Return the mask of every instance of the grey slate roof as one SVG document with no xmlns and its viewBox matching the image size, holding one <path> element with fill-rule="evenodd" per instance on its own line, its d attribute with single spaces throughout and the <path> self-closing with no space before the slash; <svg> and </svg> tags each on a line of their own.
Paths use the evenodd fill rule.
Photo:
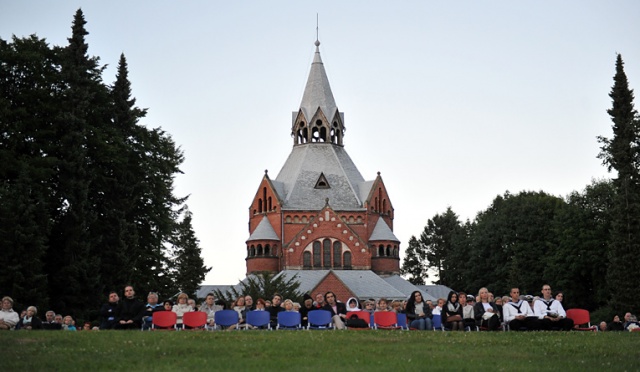
<svg viewBox="0 0 640 372">
<path fill-rule="evenodd" d="M 394 235 L 392 231 L 383 218 L 379 218 L 369 239 L 369 241 L 391 241 L 400 242 L 396 236 Z"/>
<path fill-rule="evenodd" d="M 264 216 L 247 241 L 262 240 L 279 240 L 279 238 L 275 232 L 271 224 L 266 216 Z"/>
<path fill-rule="evenodd" d="M 325 198 L 329 198 L 329 204 L 335 210 L 361 210 L 363 206 L 362 194 L 367 195 L 372 184 L 365 181 L 355 165 L 343 147 L 327 143 L 311 143 L 299 146 L 294 146 L 288 158 L 276 178 L 272 183 L 278 192 L 283 202 L 283 209 L 290 210 L 320 210 L 325 206 Z M 315 189 L 315 185 L 322 172 L 329 183 L 329 188 L 323 189 Z M 368 185 L 369 189 L 365 190 L 360 189 Z"/>
<path fill-rule="evenodd" d="M 220 290 L 223 293 L 230 289 L 230 288 L 237 287 L 233 285 L 203 285 L 197 290 L 196 294 L 197 298 L 205 298 L 208 293 L 212 293 L 216 290 Z"/>
<path fill-rule="evenodd" d="M 396 299 L 401 300 L 406 299 L 406 295 L 372 271 L 368 270 L 333 270 L 333 273 L 360 299 L 377 298 L 386 298 L 392 300 Z M 298 275 L 297 281 L 300 282 L 299 290 L 304 293 L 310 293 L 318 285 L 322 279 L 328 275 L 331 270 L 285 270 L 278 274 L 290 278 L 294 275 Z"/>
<path fill-rule="evenodd" d="M 446 299 L 449 293 L 452 289 L 446 286 L 442 285 L 418 285 L 420 286 L 416 286 L 421 289 L 423 293 L 427 294 L 436 298 L 444 298 Z"/>
<path fill-rule="evenodd" d="M 316 41 L 316 49 L 305 89 L 300 107 L 307 120 L 311 120 L 319 107 L 331 123 L 337 111 L 337 108 L 322 61 L 319 50 L 319 41 Z"/>
<path fill-rule="evenodd" d="M 407 300 L 412 293 L 417 290 L 421 292 L 425 301 L 428 300 L 436 301 L 437 299 L 413 284 L 398 275 L 394 275 L 383 278 L 385 281 L 397 289 L 404 294 Z"/>
</svg>

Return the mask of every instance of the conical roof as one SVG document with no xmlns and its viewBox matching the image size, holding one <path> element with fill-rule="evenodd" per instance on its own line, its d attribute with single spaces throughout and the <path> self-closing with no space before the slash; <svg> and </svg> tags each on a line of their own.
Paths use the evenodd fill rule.
<svg viewBox="0 0 640 372">
<path fill-rule="evenodd" d="M 383 218 L 379 218 L 369 239 L 369 241 L 391 241 L 400 242 L 398 238 L 394 235 L 392 231 Z"/>
<path fill-rule="evenodd" d="M 300 107 L 308 122 L 316 113 L 319 107 L 329 122 L 332 122 L 337 111 L 337 107 L 334 99 L 323 63 L 320 55 L 319 48 L 320 42 L 316 40 L 316 49 Z"/>
<path fill-rule="evenodd" d="M 279 238 L 275 232 L 271 224 L 266 216 L 263 216 L 261 221 L 251 235 L 247 241 L 247 242 L 251 241 L 260 240 L 279 240 Z"/>
</svg>

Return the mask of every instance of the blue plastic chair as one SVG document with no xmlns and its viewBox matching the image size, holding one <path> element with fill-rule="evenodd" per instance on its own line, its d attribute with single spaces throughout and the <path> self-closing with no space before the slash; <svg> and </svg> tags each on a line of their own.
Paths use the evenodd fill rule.
<svg viewBox="0 0 640 372">
<path fill-rule="evenodd" d="M 334 329 L 332 322 L 332 313 L 326 310 L 320 310 L 313 310 L 308 313 L 308 324 L 307 329 L 314 330 L 329 330 Z"/>
<path fill-rule="evenodd" d="M 239 314 L 234 310 L 222 310 L 215 312 L 214 317 L 215 323 L 217 327 L 221 327 L 228 328 L 235 325 L 235 329 L 238 329 L 239 318 Z"/>
<path fill-rule="evenodd" d="M 301 329 L 301 316 L 299 312 L 289 311 L 280 311 L 277 316 L 277 323 L 276 329 L 291 330 L 296 330 Z"/>
<path fill-rule="evenodd" d="M 442 324 L 442 320 L 441 315 L 436 315 L 434 314 L 432 319 L 433 329 L 436 330 L 444 331 L 444 328 Z"/>
<path fill-rule="evenodd" d="M 409 326 L 407 320 L 407 315 L 403 313 L 398 313 L 397 316 L 397 324 L 400 328 L 405 330 L 409 330 Z"/>
<path fill-rule="evenodd" d="M 270 313 L 267 311 L 250 311 L 246 313 L 246 324 L 259 329 L 264 329 L 271 330 L 270 321 Z M 245 330 L 250 328 L 246 327 Z"/>
</svg>

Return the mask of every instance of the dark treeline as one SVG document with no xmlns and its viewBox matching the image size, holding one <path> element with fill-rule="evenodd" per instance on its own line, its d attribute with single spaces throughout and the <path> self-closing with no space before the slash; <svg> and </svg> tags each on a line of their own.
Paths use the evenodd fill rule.
<svg viewBox="0 0 640 372">
<path fill-rule="evenodd" d="M 612 313 L 640 312 L 640 269 L 640 154 L 640 121 L 633 104 L 633 91 L 629 89 L 621 56 L 618 55 L 613 87 L 610 93 L 612 108 L 608 110 L 613 123 L 613 138 L 598 137 L 602 145 L 599 157 L 615 176 L 610 180 L 594 181 L 581 192 L 574 192 L 563 198 L 540 192 L 507 193 L 497 196 L 486 210 L 479 212 L 473 221 L 461 222 L 451 208 L 429 219 L 421 235 L 410 239 L 401 271 L 415 284 L 424 284 L 429 269 L 437 273 L 437 283 L 474 294 L 482 287 L 486 287 L 496 295 L 506 295 L 513 286 L 521 288 L 521 293 L 539 295 L 542 285 L 546 283 L 565 294 L 565 308 L 577 307 L 597 311 L 597 315 L 610 322 Z"/>
<path fill-rule="evenodd" d="M 0 248 L 0 294 L 12 296 L 20 308 L 30 305 L 86 319 L 95 319 L 100 303 L 106 302 L 108 290 L 117 290 L 121 295 L 124 285 L 132 284 L 140 296 L 152 290 L 168 297 L 181 290 L 193 295 L 209 269 L 204 266 L 198 241 L 192 229 L 192 216 L 186 205 L 186 198 L 174 196 L 173 181 L 184 158 L 182 152 L 167 133 L 158 128 L 150 129 L 140 124 L 147 111 L 134 106 L 125 56 L 120 57 L 115 81 L 111 86 L 102 82 L 104 67 L 99 65 L 99 58 L 88 55 L 84 14 L 78 9 L 73 20 L 71 36 L 66 47 L 49 46 L 45 40 L 34 35 L 22 38 L 12 37 L 11 41 L 0 40 Z"/>
</svg>

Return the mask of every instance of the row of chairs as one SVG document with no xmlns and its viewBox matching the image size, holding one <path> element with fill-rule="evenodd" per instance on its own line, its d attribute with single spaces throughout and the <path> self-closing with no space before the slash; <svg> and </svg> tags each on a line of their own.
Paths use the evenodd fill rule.
<svg viewBox="0 0 640 372">
<path fill-rule="evenodd" d="M 358 318 L 365 321 L 368 327 L 362 328 L 347 327 L 351 329 L 390 329 L 409 330 L 406 314 L 390 312 L 377 312 L 371 313 L 364 311 L 347 312 L 347 319 Z M 308 313 L 308 322 L 306 329 L 326 330 L 333 329 L 331 312 L 324 310 L 313 310 Z M 153 314 L 151 329 L 177 329 L 177 314 L 171 311 L 160 311 Z M 276 329 L 289 330 L 295 330 L 302 329 L 300 312 L 279 312 Z M 577 330 L 594 331 L 598 328 L 591 325 L 588 311 L 583 309 L 569 309 L 566 316 L 573 320 Z M 266 311 L 249 311 L 246 315 L 246 324 L 255 329 L 272 329 L 270 322 L 270 313 Z M 237 312 L 233 310 L 222 310 L 215 313 L 215 322 L 218 328 L 232 328 L 239 329 L 239 317 Z M 207 315 L 202 312 L 188 312 L 183 315 L 183 327 L 190 329 L 206 329 Z M 446 331 L 440 315 L 434 315 L 432 321 L 434 330 Z"/>
<path fill-rule="evenodd" d="M 174 330 L 179 329 L 177 323 L 177 314 L 171 311 L 160 311 L 153 313 L 151 330 Z M 216 327 L 219 329 L 239 329 L 239 316 L 237 312 L 233 310 L 222 310 L 216 312 L 214 316 Z M 308 329 L 333 329 L 331 313 L 325 310 L 314 310 L 309 313 Z M 271 330 L 270 317 L 270 313 L 266 311 L 251 311 L 246 313 L 246 325 L 253 329 L 264 329 Z M 207 321 L 207 314 L 203 312 L 188 312 L 183 314 L 182 323 L 183 329 L 206 329 Z M 279 312 L 276 329 L 302 329 L 300 313 L 294 312 Z"/>
<path fill-rule="evenodd" d="M 371 314 L 365 311 L 357 311 L 347 313 L 347 320 L 354 316 L 366 321 L 367 328 L 380 329 L 408 329 L 406 315 L 392 312 L 379 312 Z M 305 329 L 316 330 L 333 330 L 332 315 L 328 310 L 313 310 L 308 313 L 308 320 Z M 171 311 L 159 311 L 153 313 L 151 329 L 156 330 L 177 330 L 177 314 Z M 264 329 L 271 330 L 270 313 L 266 311 L 250 311 L 246 313 L 245 329 Z M 222 310 L 216 312 L 214 317 L 217 328 L 228 329 L 240 329 L 238 312 L 231 310 Z M 302 329 L 301 314 L 297 312 L 280 312 L 278 315 L 276 329 L 287 330 L 295 330 Z M 184 329 L 206 329 L 207 315 L 203 312 L 188 312 L 183 315 L 182 324 Z"/>
</svg>

